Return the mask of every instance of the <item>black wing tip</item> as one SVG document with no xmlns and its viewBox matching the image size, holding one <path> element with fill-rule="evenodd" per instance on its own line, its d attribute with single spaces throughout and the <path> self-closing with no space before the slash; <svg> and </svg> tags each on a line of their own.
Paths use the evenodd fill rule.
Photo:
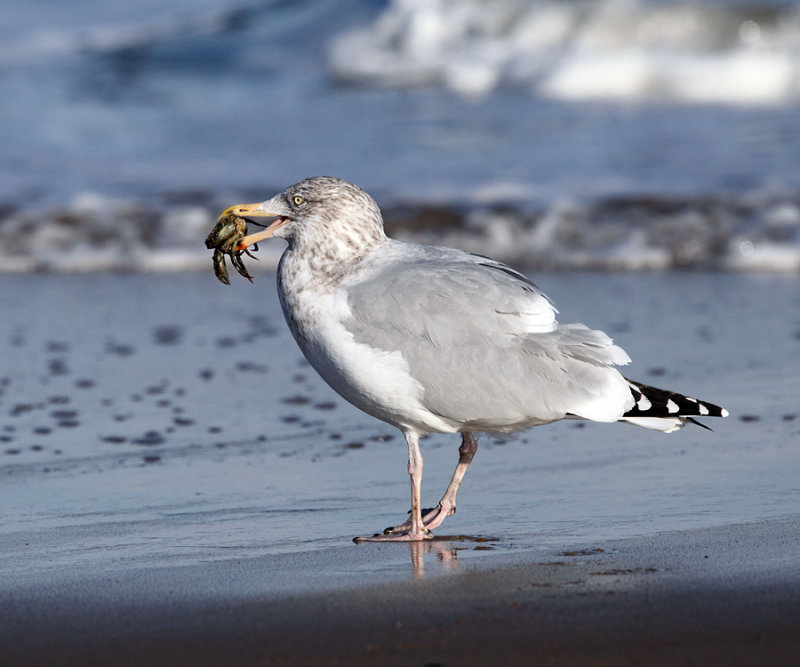
<svg viewBox="0 0 800 667">
<path fill-rule="evenodd" d="M 674 392 L 657 388 L 627 378 L 635 403 L 633 408 L 625 413 L 625 417 L 677 417 L 711 430 L 710 428 L 691 418 L 694 417 L 727 417 L 730 413 L 723 407 Z"/>
</svg>

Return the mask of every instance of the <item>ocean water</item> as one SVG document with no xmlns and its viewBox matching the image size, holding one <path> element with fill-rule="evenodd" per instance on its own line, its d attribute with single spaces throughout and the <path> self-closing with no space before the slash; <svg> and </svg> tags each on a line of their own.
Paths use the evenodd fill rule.
<svg viewBox="0 0 800 667">
<path fill-rule="evenodd" d="M 266 198 L 304 176 L 329 173 L 359 183 L 390 211 L 400 233 L 472 247 L 533 267 L 615 269 L 687 267 L 795 271 L 800 267 L 800 9 L 792 2 L 601 0 L 597 2 L 398 0 L 393 2 L 236 0 L 123 3 L 93 0 L 60 3 L 7 0 L 0 35 L 0 271 L 194 270 L 208 265 L 202 239 L 221 208 L 240 199 Z M 442 237 L 442 214 L 450 224 Z"/>
</svg>

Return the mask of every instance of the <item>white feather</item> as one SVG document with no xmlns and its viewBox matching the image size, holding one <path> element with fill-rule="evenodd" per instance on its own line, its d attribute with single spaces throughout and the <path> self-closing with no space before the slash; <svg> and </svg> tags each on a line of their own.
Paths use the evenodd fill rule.
<svg viewBox="0 0 800 667">
<path fill-rule="evenodd" d="M 684 423 L 679 417 L 626 417 L 621 420 L 638 426 L 667 433 L 673 432 L 683 427 Z"/>
</svg>

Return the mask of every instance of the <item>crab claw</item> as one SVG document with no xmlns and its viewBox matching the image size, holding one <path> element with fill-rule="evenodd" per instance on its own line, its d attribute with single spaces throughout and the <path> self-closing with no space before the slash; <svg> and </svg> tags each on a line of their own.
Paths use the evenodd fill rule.
<svg viewBox="0 0 800 667">
<path fill-rule="evenodd" d="M 252 284 L 253 279 L 247 270 L 242 260 L 242 251 L 234 251 L 230 253 L 230 255 L 232 264 L 239 274 L 250 281 Z M 249 252 L 248 255 L 252 256 Z"/>
<path fill-rule="evenodd" d="M 226 285 L 230 285 L 230 281 L 225 261 L 225 254 L 220 249 L 216 249 L 213 256 L 213 262 L 214 272 L 219 281 Z"/>
</svg>

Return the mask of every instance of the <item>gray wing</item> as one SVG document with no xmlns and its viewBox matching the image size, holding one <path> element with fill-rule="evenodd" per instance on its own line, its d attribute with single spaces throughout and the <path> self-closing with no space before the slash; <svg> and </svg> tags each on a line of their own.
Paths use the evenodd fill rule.
<svg viewBox="0 0 800 667">
<path fill-rule="evenodd" d="M 346 291 L 352 316 L 343 323 L 357 341 L 386 351 L 399 350 L 408 363 L 412 376 L 424 387 L 424 406 L 436 414 L 485 430 L 511 430 L 558 419 L 570 413 L 597 419 L 586 406 L 607 395 L 609 384 L 614 385 L 616 402 L 631 399 L 629 388 L 619 391 L 616 370 L 609 374 L 609 365 L 629 362 L 627 355 L 602 332 L 590 330 L 581 324 L 557 325 L 555 307 L 536 285 L 522 275 L 499 262 L 455 250 L 398 244 L 387 260 L 373 267 Z M 624 412 L 623 405 L 603 406 L 601 418 L 608 407 L 614 416 Z"/>
</svg>

